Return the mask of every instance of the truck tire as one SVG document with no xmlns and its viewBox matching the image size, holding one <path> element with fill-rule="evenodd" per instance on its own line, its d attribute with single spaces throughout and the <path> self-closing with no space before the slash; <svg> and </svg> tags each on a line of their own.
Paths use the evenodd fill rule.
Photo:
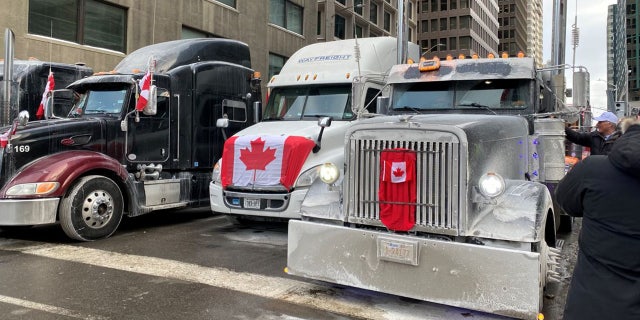
<svg viewBox="0 0 640 320">
<path fill-rule="evenodd" d="M 59 216 L 61 225 L 66 235 L 73 239 L 84 241 L 92 241 L 108 237 L 115 232 L 123 216 L 123 197 L 120 189 L 114 181 L 104 176 L 93 175 L 83 177 L 76 182 L 67 194 L 62 198 L 59 210 Z"/>
</svg>

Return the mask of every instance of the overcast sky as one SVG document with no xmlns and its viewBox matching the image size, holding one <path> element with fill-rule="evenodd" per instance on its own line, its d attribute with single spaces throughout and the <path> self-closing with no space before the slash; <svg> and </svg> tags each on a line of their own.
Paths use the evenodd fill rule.
<svg viewBox="0 0 640 320">
<path fill-rule="evenodd" d="M 607 72 L 606 67 L 606 35 L 608 6 L 617 2 L 612 0 L 567 0 L 567 26 L 565 63 L 573 65 L 573 44 L 571 32 L 576 16 L 576 4 L 577 6 L 577 24 L 580 36 L 575 55 L 575 66 L 585 66 L 590 76 L 590 82 L 591 103 L 593 114 L 597 116 L 606 109 Z M 551 60 L 551 49 L 553 13 L 553 0 L 543 0 L 544 31 L 543 48 L 544 62 Z M 567 87 L 571 87 L 572 76 L 570 70 L 565 74 L 568 81 Z M 566 102 L 571 102 L 571 98 Z"/>
</svg>

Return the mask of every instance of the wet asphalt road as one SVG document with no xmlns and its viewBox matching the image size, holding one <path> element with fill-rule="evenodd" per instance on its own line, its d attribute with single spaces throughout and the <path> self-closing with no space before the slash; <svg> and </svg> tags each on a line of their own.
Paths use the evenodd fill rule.
<svg viewBox="0 0 640 320">
<path fill-rule="evenodd" d="M 58 225 L 15 230 L 0 229 L 0 318 L 6 319 L 303 319 L 503 319 L 507 318 L 350 288 L 288 276 L 283 270 L 286 265 L 286 223 L 256 222 L 233 224 L 225 216 L 213 215 L 207 209 L 151 213 L 141 217 L 125 219 L 113 237 L 95 242 L 85 243 L 68 240 Z M 565 281 L 552 287 L 545 300 L 545 319 L 560 318 L 569 278 Z M 566 235 L 565 249 L 575 250 L 575 235 Z"/>
</svg>

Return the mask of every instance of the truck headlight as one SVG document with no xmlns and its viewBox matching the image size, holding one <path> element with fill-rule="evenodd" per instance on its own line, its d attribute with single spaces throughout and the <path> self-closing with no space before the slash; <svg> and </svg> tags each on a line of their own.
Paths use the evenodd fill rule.
<svg viewBox="0 0 640 320">
<path fill-rule="evenodd" d="M 331 163 L 326 163 L 319 166 L 319 176 L 322 181 L 327 184 L 332 184 L 336 182 L 340 176 L 340 174 L 339 170 L 335 164 Z"/>
<path fill-rule="evenodd" d="M 483 195 L 491 198 L 496 197 L 500 195 L 504 192 L 505 188 L 505 182 L 503 178 L 499 174 L 490 172 L 485 174 L 479 179 L 478 186 L 479 190 Z"/>
<path fill-rule="evenodd" d="M 221 184 L 221 171 L 222 159 L 220 159 L 214 166 L 212 172 L 212 180 L 214 183 Z"/>
<path fill-rule="evenodd" d="M 11 187 L 7 190 L 6 195 L 11 196 L 41 195 L 49 194 L 53 192 L 59 188 L 59 182 L 39 182 L 37 183 L 32 183 L 18 184 Z"/>
</svg>

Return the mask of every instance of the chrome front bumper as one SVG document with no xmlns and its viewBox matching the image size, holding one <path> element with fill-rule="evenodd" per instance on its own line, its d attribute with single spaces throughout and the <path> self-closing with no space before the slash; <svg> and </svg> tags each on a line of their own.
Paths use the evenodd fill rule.
<svg viewBox="0 0 640 320">
<path fill-rule="evenodd" d="M 55 223 L 57 214 L 58 204 L 60 200 L 59 198 L 44 198 L 42 199 L 10 199 L 0 200 L 0 226 L 38 225 L 45 224 Z"/>
<path fill-rule="evenodd" d="M 294 275 L 381 292 L 427 301 L 525 319 L 535 319 L 542 306 L 540 299 L 542 275 L 540 253 L 461 243 L 368 230 L 294 220 L 290 220 L 288 232 L 288 273 Z"/>
</svg>

